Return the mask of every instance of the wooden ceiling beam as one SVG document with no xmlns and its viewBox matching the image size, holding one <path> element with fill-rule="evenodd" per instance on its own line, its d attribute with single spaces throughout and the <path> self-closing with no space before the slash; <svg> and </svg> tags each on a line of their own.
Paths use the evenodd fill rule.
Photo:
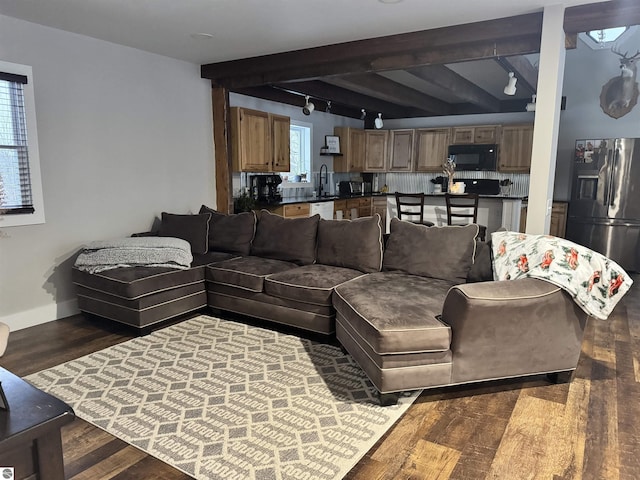
<svg viewBox="0 0 640 480">
<path fill-rule="evenodd" d="M 411 88 L 376 74 L 356 74 L 339 77 L 332 77 L 325 80 L 329 83 L 366 95 L 374 96 L 389 102 L 416 108 L 438 115 L 446 115 L 451 113 L 451 109 L 450 105 L 440 100 L 417 91 Z"/>
<path fill-rule="evenodd" d="M 443 65 L 429 65 L 408 70 L 411 74 L 430 84 L 447 90 L 458 98 L 461 102 L 468 102 L 478 106 L 486 112 L 499 112 L 499 100 L 465 78 Z"/>
<path fill-rule="evenodd" d="M 308 80 L 330 75 L 371 72 L 432 64 L 489 58 L 499 55 L 525 54 L 539 51 L 542 20 L 542 12 L 518 16 L 369 39 L 224 62 L 201 65 L 201 76 L 211 80 L 215 84 L 236 88 L 297 80 Z M 443 59 L 443 53 L 454 56 Z"/>
<path fill-rule="evenodd" d="M 572 34 L 594 30 L 634 25 L 640 24 L 640 2 L 637 0 L 613 0 L 604 2 L 570 7 L 565 10 L 564 25 L 564 29 L 567 34 Z"/>
</svg>

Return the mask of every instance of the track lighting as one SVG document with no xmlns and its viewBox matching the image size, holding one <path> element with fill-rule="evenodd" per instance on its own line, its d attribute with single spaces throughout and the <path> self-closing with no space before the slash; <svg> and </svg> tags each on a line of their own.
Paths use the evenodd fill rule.
<svg viewBox="0 0 640 480">
<path fill-rule="evenodd" d="M 504 89 L 504 94 L 512 96 L 515 95 L 516 91 L 516 85 L 517 79 L 515 76 L 514 72 L 509 72 L 508 75 L 508 82 Z"/>
<path fill-rule="evenodd" d="M 528 103 L 527 104 L 525 108 L 526 111 L 528 112 L 532 112 L 536 110 L 536 99 L 537 95 L 533 93 L 532 97 L 532 101 Z"/>
<path fill-rule="evenodd" d="M 374 124 L 376 129 L 381 129 L 383 126 L 382 113 L 378 113 L 378 117 L 375 119 Z"/>
<path fill-rule="evenodd" d="M 331 101 L 327 101 L 327 105 L 325 111 L 326 113 L 330 113 L 331 109 Z"/>
<path fill-rule="evenodd" d="M 305 104 L 302 109 L 304 115 L 309 115 L 314 111 L 315 107 L 315 106 L 311 101 L 310 103 L 310 99 L 309 95 L 305 96 Z"/>
<path fill-rule="evenodd" d="M 365 120 L 366 116 L 366 111 L 364 108 L 362 109 L 361 110 L 360 120 Z"/>
</svg>

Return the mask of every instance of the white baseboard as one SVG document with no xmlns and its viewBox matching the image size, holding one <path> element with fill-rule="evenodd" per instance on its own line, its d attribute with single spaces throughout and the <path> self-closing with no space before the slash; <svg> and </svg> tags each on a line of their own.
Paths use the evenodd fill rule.
<svg viewBox="0 0 640 480">
<path fill-rule="evenodd" d="M 79 311 L 76 298 L 58 303 L 54 303 L 3 317 L 0 318 L 0 322 L 7 324 L 11 331 L 15 331 L 74 315 L 79 313 Z"/>
</svg>

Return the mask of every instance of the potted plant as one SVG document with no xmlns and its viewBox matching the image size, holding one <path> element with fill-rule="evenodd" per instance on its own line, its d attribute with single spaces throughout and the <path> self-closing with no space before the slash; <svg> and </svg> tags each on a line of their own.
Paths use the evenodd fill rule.
<svg viewBox="0 0 640 480">
<path fill-rule="evenodd" d="M 501 193 L 504 195 L 508 195 L 510 192 L 512 183 L 514 183 L 510 180 L 512 179 L 506 178 L 499 181 L 500 185 Z"/>
<path fill-rule="evenodd" d="M 240 195 L 234 199 L 234 213 L 247 212 L 253 210 L 255 207 L 255 201 L 248 193 L 246 189 L 242 189 Z"/>
</svg>

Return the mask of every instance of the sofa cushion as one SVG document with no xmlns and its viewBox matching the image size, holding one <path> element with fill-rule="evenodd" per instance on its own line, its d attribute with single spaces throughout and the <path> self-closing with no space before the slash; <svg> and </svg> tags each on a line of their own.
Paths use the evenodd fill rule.
<svg viewBox="0 0 640 480">
<path fill-rule="evenodd" d="M 241 257 L 209 265 L 206 269 L 206 279 L 213 282 L 225 285 L 229 285 L 255 292 L 262 292 L 264 288 L 264 279 L 269 275 L 299 267 L 296 264 L 280 260 L 251 256 L 246 257 Z"/>
<path fill-rule="evenodd" d="M 320 219 L 318 226 L 317 249 L 317 262 L 321 264 L 354 269 L 367 273 L 380 271 L 382 267 L 383 246 L 382 241 L 382 229 L 380 215 L 376 214 L 370 217 L 364 217 L 353 220 L 330 220 Z"/>
<path fill-rule="evenodd" d="M 474 259 L 475 253 L 476 238 L 478 234 L 478 226 L 474 224 L 459 226 L 429 227 L 393 218 L 390 227 L 390 234 L 384 255 L 383 269 L 387 271 L 395 270 L 421 276 L 457 282 L 465 280 Z"/>
<path fill-rule="evenodd" d="M 249 255 L 256 228 L 256 216 L 254 212 L 244 212 L 236 214 L 225 214 L 212 209 L 202 204 L 200 210 L 200 214 L 207 213 L 211 213 L 211 219 L 209 225 L 209 231 L 208 242 L 210 250 Z"/>
<path fill-rule="evenodd" d="M 318 305 L 332 305 L 331 299 L 333 288 L 349 280 L 363 275 L 361 271 L 352 269 L 318 264 L 303 266 L 290 270 L 270 275 L 265 279 L 264 285 L 265 293 L 278 297 Z"/>
<path fill-rule="evenodd" d="M 453 284 L 445 280 L 430 279 L 398 272 L 379 272 L 362 276 L 339 286 L 334 290 L 333 303 L 340 317 L 351 325 L 377 354 L 413 353 L 448 350 L 451 342 L 451 329 L 438 319 L 447 293 Z"/>
<path fill-rule="evenodd" d="M 200 283 L 204 290 L 204 268 L 192 268 L 185 270 L 162 267 L 148 267 L 138 266 L 113 269 L 93 274 L 74 268 L 72 270 L 72 280 L 74 284 L 80 285 L 95 291 L 103 292 L 126 299 L 136 299 L 151 294 L 180 287 L 191 284 Z"/>
<path fill-rule="evenodd" d="M 320 216 L 316 215 L 306 218 L 285 218 L 279 215 L 273 214 L 266 210 L 262 210 L 259 216 L 255 236 L 251 250 L 251 255 L 291 262 L 301 265 L 311 264 L 315 262 L 317 226 Z"/>
<path fill-rule="evenodd" d="M 159 231 L 159 236 L 180 238 L 189 242 L 193 254 L 203 254 L 208 252 L 208 245 L 209 223 L 212 214 L 208 213 L 191 215 L 171 214 L 163 211 Z"/>
</svg>

